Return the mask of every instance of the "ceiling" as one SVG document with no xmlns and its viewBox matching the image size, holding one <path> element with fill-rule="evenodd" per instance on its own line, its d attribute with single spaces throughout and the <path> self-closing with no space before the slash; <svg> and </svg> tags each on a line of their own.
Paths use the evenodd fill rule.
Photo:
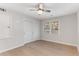
<svg viewBox="0 0 79 59">
<path fill-rule="evenodd" d="M 42 15 L 38 15 L 37 12 L 33 11 L 31 11 L 29 10 L 35 7 L 35 5 L 38 5 L 35 3 L 0 3 L 0 7 L 6 8 L 8 11 L 9 9 L 12 10 L 28 15 L 26 16 L 34 17 L 36 19 L 42 20 L 49 19 L 53 19 L 51 18 L 56 17 L 70 14 L 77 12 L 79 9 L 79 3 L 44 3 L 45 7 L 45 9 L 48 9 L 52 11 L 51 13 L 45 13 L 45 11 Z"/>
</svg>

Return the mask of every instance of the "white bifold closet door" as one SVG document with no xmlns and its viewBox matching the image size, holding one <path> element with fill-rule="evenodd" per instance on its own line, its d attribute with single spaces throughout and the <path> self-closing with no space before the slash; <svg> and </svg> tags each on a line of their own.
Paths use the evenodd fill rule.
<svg viewBox="0 0 79 59">
<path fill-rule="evenodd" d="M 32 31 L 33 33 L 32 28 L 32 23 L 30 21 L 26 21 L 25 23 L 24 21 L 24 34 L 25 32 L 24 37 L 24 43 L 30 42 L 32 39 L 33 35 Z"/>
<path fill-rule="evenodd" d="M 4 39 L 9 37 L 10 36 L 9 33 L 9 16 L 4 12 L 0 12 L 0 39 Z"/>
</svg>

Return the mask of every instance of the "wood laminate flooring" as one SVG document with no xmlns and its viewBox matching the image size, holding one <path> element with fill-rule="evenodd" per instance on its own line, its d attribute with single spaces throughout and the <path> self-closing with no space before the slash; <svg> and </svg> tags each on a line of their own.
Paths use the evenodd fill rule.
<svg viewBox="0 0 79 59">
<path fill-rule="evenodd" d="M 8 51 L 0 54 L 0 56 L 77 56 L 78 52 L 77 54 L 77 50 L 76 47 L 72 46 L 65 45 L 57 43 L 51 42 L 41 40 L 37 40 L 39 41 L 32 42 L 24 45 L 24 46 L 14 49 Z"/>
</svg>

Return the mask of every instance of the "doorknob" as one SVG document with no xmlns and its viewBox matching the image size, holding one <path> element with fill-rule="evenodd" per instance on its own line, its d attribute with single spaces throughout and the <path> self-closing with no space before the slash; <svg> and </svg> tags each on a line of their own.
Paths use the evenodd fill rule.
<svg viewBox="0 0 79 59">
<path fill-rule="evenodd" d="M 10 28 L 10 26 L 7 27 Z"/>
</svg>

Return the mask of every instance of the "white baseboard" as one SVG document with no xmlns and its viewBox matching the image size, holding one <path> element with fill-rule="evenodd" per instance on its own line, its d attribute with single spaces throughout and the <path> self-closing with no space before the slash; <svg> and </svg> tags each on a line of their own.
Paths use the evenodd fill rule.
<svg viewBox="0 0 79 59">
<path fill-rule="evenodd" d="M 38 40 L 31 40 L 23 43 L 25 44 L 30 43 Z"/>
<path fill-rule="evenodd" d="M 1 53 L 14 49 L 19 47 L 24 46 L 24 44 L 20 44 L 18 45 L 13 47 L 3 50 L 0 51 L 0 53 Z"/>
<path fill-rule="evenodd" d="M 29 40 L 31 41 L 23 42 L 23 43 L 16 46 L 14 46 L 10 48 L 3 50 L 0 51 L 0 53 L 1 53 L 14 49 L 20 47 L 25 45 L 23 44 L 25 44 L 36 41 L 37 40 Z"/>
<path fill-rule="evenodd" d="M 28 41 L 18 45 L 4 50 L 1 50 L 0 53 L 1 53 L 14 49 L 20 47 L 25 45 L 23 44 L 25 44 L 36 41 L 38 40 L 30 40 L 32 41 Z M 74 46 L 78 47 L 76 46 L 78 45 L 68 43 L 56 41 L 47 40 L 45 39 L 46 40 L 42 39 L 45 41 L 54 42 L 67 45 Z"/>
<path fill-rule="evenodd" d="M 66 42 L 55 41 L 43 39 L 40 40 L 42 40 L 52 42 L 54 42 L 66 45 L 73 46 L 77 47 L 77 44 L 66 43 Z"/>
</svg>

